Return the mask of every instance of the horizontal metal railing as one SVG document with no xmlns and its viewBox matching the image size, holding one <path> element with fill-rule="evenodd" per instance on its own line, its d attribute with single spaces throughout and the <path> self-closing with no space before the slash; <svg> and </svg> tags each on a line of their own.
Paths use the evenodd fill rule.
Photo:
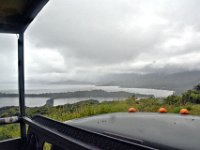
<svg viewBox="0 0 200 150">
<path fill-rule="evenodd" d="M 34 119 L 30 119 L 26 117 L 23 117 L 23 122 L 30 126 L 29 127 L 27 138 L 27 145 L 29 150 L 35 145 L 39 145 L 38 149 L 42 147 L 45 141 L 53 145 L 53 149 L 57 149 L 56 146 L 59 149 L 64 149 L 68 150 L 69 149 L 71 150 L 100 149 L 108 150 L 113 149 L 118 150 L 122 149 L 147 150 L 157 150 L 155 149 L 147 146 L 123 139 L 106 135 L 92 131 L 76 127 L 71 126 L 42 116 L 36 116 L 32 118 Z M 36 141 L 33 139 L 39 139 Z M 37 142 L 33 144 L 33 141 Z"/>
<path fill-rule="evenodd" d="M 19 119 L 20 120 L 18 116 L 14 116 L 10 117 L 0 118 L 0 125 L 4 125 L 8 124 L 19 123 Z"/>
<path fill-rule="evenodd" d="M 1 140 L 0 143 L 0 150 L 21 150 L 21 138 L 12 138 L 14 139 L 9 139 Z M 10 117 L 0 118 L 0 126 L 10 124 L 20 123 L 20 119 L 21 120 L 18 116 L 14 116 Z"/>
<path fill-rule="evenodd" d="M 12 139 L 8 139 L 0 141 L 0 150 L 21 150 L 21 138 L 16 138 Z"/>
<path fill-rule="evenodd" d="M 84 150 L 101 149 L 108 150 L 112 149 L 119 150 L 123 149 L 145 150 L 157 150 L 134 141 L 130 141 L 123 138 L 115 137 L 80 128 L 71 126 L 42 116 L 36 116 L 32 119 L 25 117 L 22 118 L 15 116 L 14 117 L 0 118 L 0 125 L 15 123 L 19 123 L 21 122 L 29 126 L 27 134 L 27 137 L 25 141 L 19 138 L 17 139 L 13 139 L 2 141 L 0 141 L 0 149 L 17 150 L 42 150 L 45 142 L 51 143 L 53 150 L 61 150 L 59 149 L 68 150 Z"/>
</svg>

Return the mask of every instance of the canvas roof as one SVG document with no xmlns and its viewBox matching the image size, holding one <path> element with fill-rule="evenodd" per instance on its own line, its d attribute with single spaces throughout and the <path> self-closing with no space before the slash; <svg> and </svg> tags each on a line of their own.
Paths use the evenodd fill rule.
<svg viewBox="0 0 200 150">
<path fill-rule="evenodd" d="M 0 33 L 15 33 L 13 34 L 23 33 L 26 29 L 43 7 L 48 1 L 49 0 L 0 0 Z"/>
</svg>

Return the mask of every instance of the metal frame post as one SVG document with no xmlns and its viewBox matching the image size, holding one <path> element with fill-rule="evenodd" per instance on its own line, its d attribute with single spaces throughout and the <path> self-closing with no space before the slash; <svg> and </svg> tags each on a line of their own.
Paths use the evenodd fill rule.
<svg viewBox="0 0 200 150">
<path fill-rule="evenodd" d="M 25 116 L 25 96 L 24 92 L 25 94 L 24 87 L 24 33 L 20 33 L 18 39 L 18 77 L 19 99 L 20 115 L 21 120 L 20 121 L 20 129 L 22 141 L 24 141 L 26 137 L 26 127 L 25 123 L 24 123 L 22 118 Z"/>
</svg>

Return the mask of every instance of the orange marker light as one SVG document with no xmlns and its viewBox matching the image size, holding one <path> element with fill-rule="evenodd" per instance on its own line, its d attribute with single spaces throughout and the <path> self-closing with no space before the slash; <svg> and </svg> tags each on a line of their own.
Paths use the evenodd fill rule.
<svg viewBox="0 0 200 150">
<path fill-rule="evenodd" d="M 167 112 L 166 108 L 161 107 L 158 111 L 160 113 L 167 113 Z"/>
<path fill-rule="evenodd" d="M 187 109 L 181 109 L 180 112 L 180 114 L 186 115 L 190 113 L 189 112 Z"/>
<path fill-rule="evenodd" d="M 135 108 L 129 108 L 128 111 L 129 113 L 133 113 L 137 111 L 136 110 Z"/>
</svg>

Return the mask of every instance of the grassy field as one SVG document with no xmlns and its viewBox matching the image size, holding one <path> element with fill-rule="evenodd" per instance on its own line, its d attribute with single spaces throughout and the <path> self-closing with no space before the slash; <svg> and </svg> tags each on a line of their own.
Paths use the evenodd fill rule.
<svg viewBox="0 0 200 150">
<path fill-rule="evenodd" d="M 61 122 L 72 119 L 101 114 L 116 112 L 127 112 L 130 107 L 132 107 L 136 108 L 138 112 L 157 112 L 160 107 L 165 107 L 168 111 L 170 113 L 179 113 L 180 109 L 185 108 L 189 110 L 191 115 L 200 115 L 200 106 L 199 104 L 195 104 L 189 103 L 183 105 L 177 101 L 173 102 L 173 104 L 169 104 L 169 101 L 165 100 L 164 102 L 160 102 L 160 100 L 155 98 L 143 99 L 137 101 L 132 97 L 125 100 L 114 101 L 104 102 L 99 103 L 98 101 L 92 100 L 91 100 L 80 102 L 73 104 L 68 104 L 61 106 L 53 107 L 49 106 L 45 106 L 33 108 L 28 108 L 27 107 L 26 112 L 29 117 L 35 116 L 33 115 L 39 114 L 61 121 Z M 0 140 L 19 136 L 19 125 L 9 125 L 5 126 L 1 126 L 0 129 Z M 9 116 L 18 115 L 19 112 L 17 107 L 11 107 L 0 111 L 0 117 L 5 117 Z"/>
</svg>

